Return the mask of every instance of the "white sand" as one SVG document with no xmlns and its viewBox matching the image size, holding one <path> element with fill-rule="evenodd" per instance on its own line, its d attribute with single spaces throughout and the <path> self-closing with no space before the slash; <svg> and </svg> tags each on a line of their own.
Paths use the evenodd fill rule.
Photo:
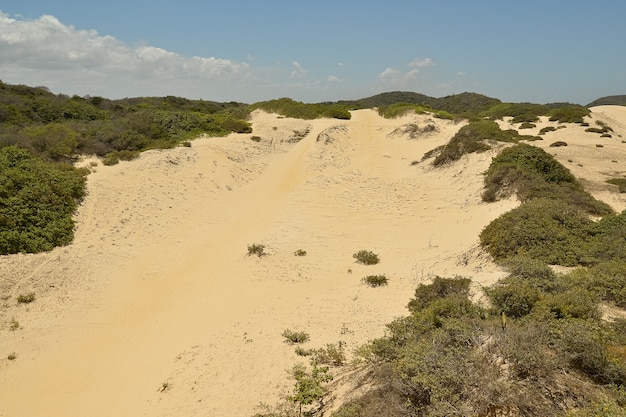
<svg viewBox="0 0 626 417">
<path fill-rule="evenodd" d="M 250 416 L 261 402 L 273 403 L 292 385 L 285 370 L 302 361 L 280 335 L 284 329 L 306 330 L 312 338 L 305 347 L 318 347 L 344 340 L 350 351 L 367 340 L 384 334 L 385 324 L 403 314 L 417 284 L 435 276 L 467 275 L 483 286 L 494 282 L 503 274 L 478 247 L 478 233 L 494 218 L 518 205 L 512 200 L 489 204 L 481 203 L 482 177 L 496 151 L 468 156 L 446 168 L 434 169 L 427 163 L 410 164 L 427 151 L 446 142 L 462 125 L 421 115 L 386 121 L 371 110 L 358 110 L 349 121 L 330 120 L 299 121 L 256 112 L 253 120 L 254 134 L 264 139 L 256 144 L 247 134 L 194 140 L 190 148 L 146 152 L 138 160 L 109 167 L 98 165 L 88 179 L 89 194 L 78 212 L 75 243 L 44 254 L 0 257 L 0 292 L 4 296 L 0 310 L 0 416 Z M 625 173 L 626 145 L 618 135 L 626 136 L 626 108 L 605 106 L 594 109 L 594 117 L 608 122 L 616 131 L 610 140 L 573 125 L 547 135 L 539 145 L 554 153 L 601 198 L 618 210 L 626 209 L 626 198 L 603 180 Z M 351 255 L 362 248 L 379 253 L 382 262 L 374 266 L 357 265 Z M 359 282 L 364 275 L 384 273 L 390 279 L 387 287 L 372 289 Z M 412 123 L 437 126 L 436 132 L 411 139 L 405 128 Z M 247 257 L 247 244 L 265 244 L 268 257 Z M 17 295 L 35 291 L 37 299 L 30 305 L 17 305 Z M 290 138 L 309 129 L 308 135 L 298 143 L 289 143 Z M 566 140 L 568 148 L 546 148 L 555 140 Z M 307 257 L 293 256 L 296 249 L 307 250 Z M 18 321 L 21 329 L 10 330 L 12 321 Z M 5 359 L 13 351 L 18 359 Z"/>
</svg>

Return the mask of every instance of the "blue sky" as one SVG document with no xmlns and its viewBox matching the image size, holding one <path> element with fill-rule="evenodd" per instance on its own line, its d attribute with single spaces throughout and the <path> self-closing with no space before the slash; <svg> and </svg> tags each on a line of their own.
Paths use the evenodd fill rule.
<svg viewBox="0 0 626 417">
<path fill-rule="evenodd" d="M 540 103 L 567 101 L 584 104 L 605 95 L 626 94 L 626 2 L 621 0 L 590 0 L 496 1 L 479 0 L 417 1 L 391 0 L 329 1 L 237 0 L 209 1 L 111 0 L 98 2 L 66 0 L 48 1 L 0 1 L 0 81 L 46 87 L 57 93 L 99 96 L 111 98 L 172 95 L 209 100 L 254 102 L 287 96 L 306 103 L 361 98 L 386 91 L 414 91 L 436 97 L 470 91 L 513 102 L 527 101 Z"/>
</svg>

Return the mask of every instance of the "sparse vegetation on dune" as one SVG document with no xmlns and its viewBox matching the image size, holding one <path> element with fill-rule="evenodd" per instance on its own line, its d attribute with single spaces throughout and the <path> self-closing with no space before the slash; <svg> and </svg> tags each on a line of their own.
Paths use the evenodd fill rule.
<svg viewBox="0 0 626 417">
<path fill-rule="evenodd" d="M 282 98 L 280 99 L 272 100 L 256 103 L 251 106 L 251 109 L 261 109 L 272 113 L 276 113 L 288 117 L 302 119 L 316 119 L 322 117 L 341 119 L 350 119 L 351 115 L 347 107 L 343 105 L 334 103 L 308 104 L 298 102 L 288 98 Z"/>
</svg>

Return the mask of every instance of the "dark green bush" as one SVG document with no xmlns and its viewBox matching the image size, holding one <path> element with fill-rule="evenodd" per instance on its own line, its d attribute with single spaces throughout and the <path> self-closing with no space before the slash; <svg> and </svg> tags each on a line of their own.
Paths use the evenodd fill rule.
<svg viewBox="0 0 626 417">
<path fill-rule="evenodd" d="M 261 109 L 271 113 L 276 113 L 288 117 L 308 120 L 322 117 L 326 117 L 342 119 L 350 119 L 351 115 L 347 107 L 342 105 L 329 103 L 315 104 L 307 104 L 295 101 L 289 98 L 278 99 L 255 103 L 250 107 L 253 109 Z"/>
<path fill-rule="evenodd" d="M 536 124 L 529 122 L 524 122 L 520 124 L 519 129 L 528 129 L 535 128 L 536 126 Z"/>
<path fill-rule="evenodd" d="M 37 252 L 48 251 L 57 246 L 69 244 L 73 240 L 74 224 L 72 216 L 85 194 L 85 180 L 86 170 L 77 170 L 70 165 L 57 163 L 47 163 L 31 155 L 28 151 L 12 147 L 0 148 L 0 254 L 6 254 L 22 252 Z"/>
<path fill-rule="evenodd" d="M 17 297 L 17 302 L 20 304 L 28 304 L 32 303 L 35 299 L 35 293 L 33 292 L 31 292 L 27 294 L 22 294 Z"/>
<path fill-rule="evenodd" d="M 414 298 L 410 300 L 408 306 L 409 311 L 415 313 L 423 310 L 436 300 L 450 297 L 454 298 L 467 299 L 469 294 L 469 288 L 471 281 L 469 278 L 460 277 L 450 278 L 444 278 L 436 276 L 431 284 L 426 285 L 420 284 L 415 291 Z"/>
<path fill-rule="evenodd" d="M 500 260 L 518 256 L 526 256 L 543 261 L 548 264 L 557 264 L 567 266 L 576 266 L 586 258 L 585 243 L 591 236 L 593 229 L 593 223 L 584 213 L 570 205 L 558 200 L 553 200 L 541 198 L 532 200 L 496 219 L 483 229 L 480 235 L 480 242 L 495 259 Z"/>
<path fill-rule="evenodd" d="M 248 245 L 248 256 L 255 255 L 259 257 L 265 256 L 266 254 L 265 250 L 265 246 L 261 244 L 250 244 L 252 245 Z"/>
<path fill-rule="evenodd" d="M 540 290 L 527 281 L 521 278 L 510 277 L 499 281 L 496 285 L 485 290 L 493 305 L 497 310 L 505 313 L 507 317 L 519 318 L 530 313 L 535 305 L 540 299 Z"/>
<path fill-rule="evenodd" d="M 568 146 L 568 144 L 566 142 L 562 141 L 557 141 L 552 143 L 548 146 L 553 147 L 561 147 Z"/>
<path fill-rule="evenodd" d="M 550 121 L 558 121 L 562 123 L 583 123 L 584 117 L 589 116 L 591 112 L 588 108 L 581 106 L 576 105 L 567 106 L 552 109 L 547 113 Z"/>
<path fill-rule="evenodd" d="M 483 117 L 488 117 L 492 119 L 502 119 L 505 117 L 513 117 L 513 123 L 534 122 L 539 121 L 539 116 L 546 115 L 550 109 L 547 106 L 543 105 L 528 103 L 500 103 L 491 107 L 486 111 L 480 114 Z"/>
<path fill-rule="evenodd" d="M 306 343 L 309 339 L 309 334 L 303 331 L 294 331 L 287 329 L 283 331 L 282 335 L 287 343 L 294 344 Z"/>
<path fill-rule="evenodd" d="M 377 287 L 384 286 L 388 284 L 388 280 L 386 276 L 384 275 L 370 275 L 363 278 L 362 282 L 370 286 L 371 287 Z"/>
<path fill-rule="evenodd" d="M 361 250 L 353 255 L 353 258 L 359 263 L 366 265 L 370 265 L 379 264 L 380 260 L 379 256 L 371 251 L 365 250 Z"/>
<path fill-rule="evenodd" d="M 603 301 L 612 302 L 622 308 L 626 308 L 626 261 L 617 259 L 612 259 L 598 263 L 588 268 L 580 268 L 568 274 L 569 279 L 575 281 L 579 285 L 600 297 Z"/>
<path fill-rule="evenodd" d="M 540 128 L 539 135 L 542 135 L 548 132 L 556 131 L 556 128 L 552 126 L 548 126 L 541 129 Z"/>
</svg>

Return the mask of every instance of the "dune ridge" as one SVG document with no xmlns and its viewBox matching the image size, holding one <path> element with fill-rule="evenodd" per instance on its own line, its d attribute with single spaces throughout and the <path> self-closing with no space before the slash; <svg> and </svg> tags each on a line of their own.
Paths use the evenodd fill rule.
<svg viewBox="0 0 626 417">
<path fill-rule="evenodd" d="M 436 275 L 460 274 L 472 277 L 478 285 L 489 285 L 504 274 L 478 247 L 478 234 L 490 221 L 519 204 L 513 199 L 489 204 L 481 202 L 482 175 L 499 148 L 465 157 L 456 163 L 437 169 L 420 160 L 424 153 L 447 142 L 462 125 L 424 115 L 386 120 L 372 110 L 357 110 L 351 120 L 293 120 L 258 111 L 253 114 L 253 134 L 262 138 L 258 144 L 247 135 L 196 139 L 191 147 L 143 153 L 138 160 L 106 168 L 90 158 L 82 162 L 98 164 L 88 179 L 88 196 L 77 214 L 77 229 L 74 244 L 44 254 L 7 256 L 0 259 L 0 290 L 13 296 L 2 305 L 0 353 L 17 352 L 16 361 L 0 360 L 0 416 L 47 416 L 174 415 L 251 416 L 261 402 L 273 403 L 291 386 L 285 370 L 300 360 L 279 334 L 286 328 L 306 330 L 312 337 L 307 347 L 319 347 L 342 340 L 350 353 L 357 345 L 384 333 L 385 324 L 403 313 L 416 285 Z M 603 106 L 593 109 L 593 117 L 611 124 L 616 136 L 596 147 L 582 127 L 572 125 L 545 135 L 539 146 L 550 149 L 594 194 L 620 212 L 626 207 L 626 198 L 603 181 L 610 175 L 623 175 L 626 147 L 616 135 L 626 134 L 626 114 L 621 107 Z M 356 265 L 351 255 L 362 248 L 381 255 L 382 262 L 374 266 Z M 385 273 L 390 286 L 375 289 L 362 285 L 360 278 L 371 273 Z M 34 290 L 38 299 L 28 306 L 16 305 L 14 295 Z M 247 257 L 247 244 L 264 243 L 268 256 Z M 569 142 L 566 148 L 547 148 L 555 139 Z M 17 320 L 22 328 L 11 332 L 9 321 Z M 294 257 L 296 249 L 307 250 L 307 257 Z M 536 130 L 551 123 L 542 119 Z"/>
</svg>

